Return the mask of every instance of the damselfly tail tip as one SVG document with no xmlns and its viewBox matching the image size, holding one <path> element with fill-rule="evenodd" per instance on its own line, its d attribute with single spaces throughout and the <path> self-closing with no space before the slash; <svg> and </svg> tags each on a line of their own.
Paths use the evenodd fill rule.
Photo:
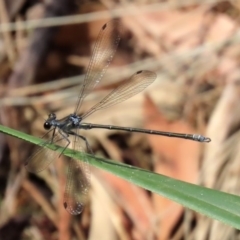
<svg viewBox="0 0 240 240">
<path fill-rule="evenodd" d="M 207 142 L 207 143 L 211 142 L 211 138 L 205 137 L 204 138 L 203 142 Z"/>
<path fill-rule="evenodd" d="M 192 139 L 195 141 L 202 142 L 208 142 L 206 143 L 211 142 L 211 139 L 207 137 L 201 136 L 203 135 L 194 134 Z"/>
</svg>

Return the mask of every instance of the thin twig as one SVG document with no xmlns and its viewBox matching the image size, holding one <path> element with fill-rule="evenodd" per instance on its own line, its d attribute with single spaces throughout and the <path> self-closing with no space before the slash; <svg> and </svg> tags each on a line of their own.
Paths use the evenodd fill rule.
<svg viewBox="0 0 240 240">
<path fill-rule="evenodd" d="M 21 30 L 29 30 L 37 28 L 49 27 L 66 25 L 71 24 L 77 24 L 81 23 L 94 21 L 102 19 L 109 19 L 109 13 L 112 18 L 116 18 L 125 16 L 138 15 L 146 13 L 150 13 L 175 9 L 182 7 L 185 7 L 197 4 L 201 5 L 206 4 L 211 4 L 215 3 L 224 2 L 224 0 L 201 0 L 203 1 L 197 0 L 186 0 L 179 2 L 175 1 L 174 3 L 160 3 L 145 5 L 137 9 L 129 4 L 129 6 L 127 7 L 113 9 L 110 11 L 105 11 L 76 15 L 61 17 L 47 18 L 39 20 L 33 20 L 22 22 L 21 24 L 9 23 L 4 24 L 0 25 L 0 32 L 12 31 Z"/>
</svg>

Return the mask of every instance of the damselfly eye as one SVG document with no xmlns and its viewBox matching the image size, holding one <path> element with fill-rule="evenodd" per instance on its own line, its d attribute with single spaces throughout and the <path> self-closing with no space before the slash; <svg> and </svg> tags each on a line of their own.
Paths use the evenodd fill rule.
<svg viewBox="0 0 240 240">
<path fill-rule="evenodd" d="M 49 130 L 51 128 L 51 124 L 49 122 L 45 122 L 44 124 L 44 128 L 45 130 Z"/>
</svg>

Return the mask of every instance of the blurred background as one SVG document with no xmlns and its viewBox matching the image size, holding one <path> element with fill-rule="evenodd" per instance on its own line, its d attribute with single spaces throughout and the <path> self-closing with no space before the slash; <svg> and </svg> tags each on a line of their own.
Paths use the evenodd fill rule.
<svg viewBox="0 0 240 240">
<path fill-rule="evenodd" d="M 125 102 L 108 109 L 97 112 L 88 118 L 87 122 L 118 125 L 185 133 L 198 133 L 211 138 L 212 142 L 208 144 L 164 137 L 104 130 L 80 131 L 88 140 L 95 154 L 136 166 L 181 180 L 239 195 L 240 187 L 239 180 L 240 166 L 239 162 L 240 114 L 240 45 L 240 1 L 198 0 L 167 1 L 141 0 L 130 1 L 118 0 L 47 0 L 0 0 L 0 124 L 40 137 L 44 134 L 43 124 L 49 113 L 54 111 L 60 119 L 73 111 L 95 41 L 102 26 L 113 18 L 119 18 L 122 25 L 122 37 L 120 45 L 109 70 L 101 84 L 88 95 L 81 109 L 80 115 L 137 71 L 142 70 L 149 70 L 157 73 L 158 77 L 146 90 Z M 203 216 L 98 169 L 91 168 L 91 188 L 88 200 L 81 215 L 72 216 L 62 207 L 65 177 L 62 171 L 65 167 L 62 156 L 46 170 L 38 174 L 32 174 L 26 171 L 24 163 L 34 150 L 34 146 L 20 140 L 1 134 L 0 139 L 0 239 L 46 239 L 50 240 L 61 239 L 101 239 L 105 240 L 124 239 L 148 240 L 187 239 L 201 240 L 210 239 L 240 239 L 239 231 Z"/>
</svg>

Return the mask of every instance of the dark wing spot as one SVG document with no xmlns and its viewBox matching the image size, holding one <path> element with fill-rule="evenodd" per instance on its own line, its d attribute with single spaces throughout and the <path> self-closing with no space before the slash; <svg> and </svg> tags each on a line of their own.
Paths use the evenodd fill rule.
<svg viewBox="0 0 240 240">
<path fill-rule="evenodd" d="M 104 24 L 102 28 L 103 31 L 106 27 L 107 25 L 108 24 Z"/>
</svg>

